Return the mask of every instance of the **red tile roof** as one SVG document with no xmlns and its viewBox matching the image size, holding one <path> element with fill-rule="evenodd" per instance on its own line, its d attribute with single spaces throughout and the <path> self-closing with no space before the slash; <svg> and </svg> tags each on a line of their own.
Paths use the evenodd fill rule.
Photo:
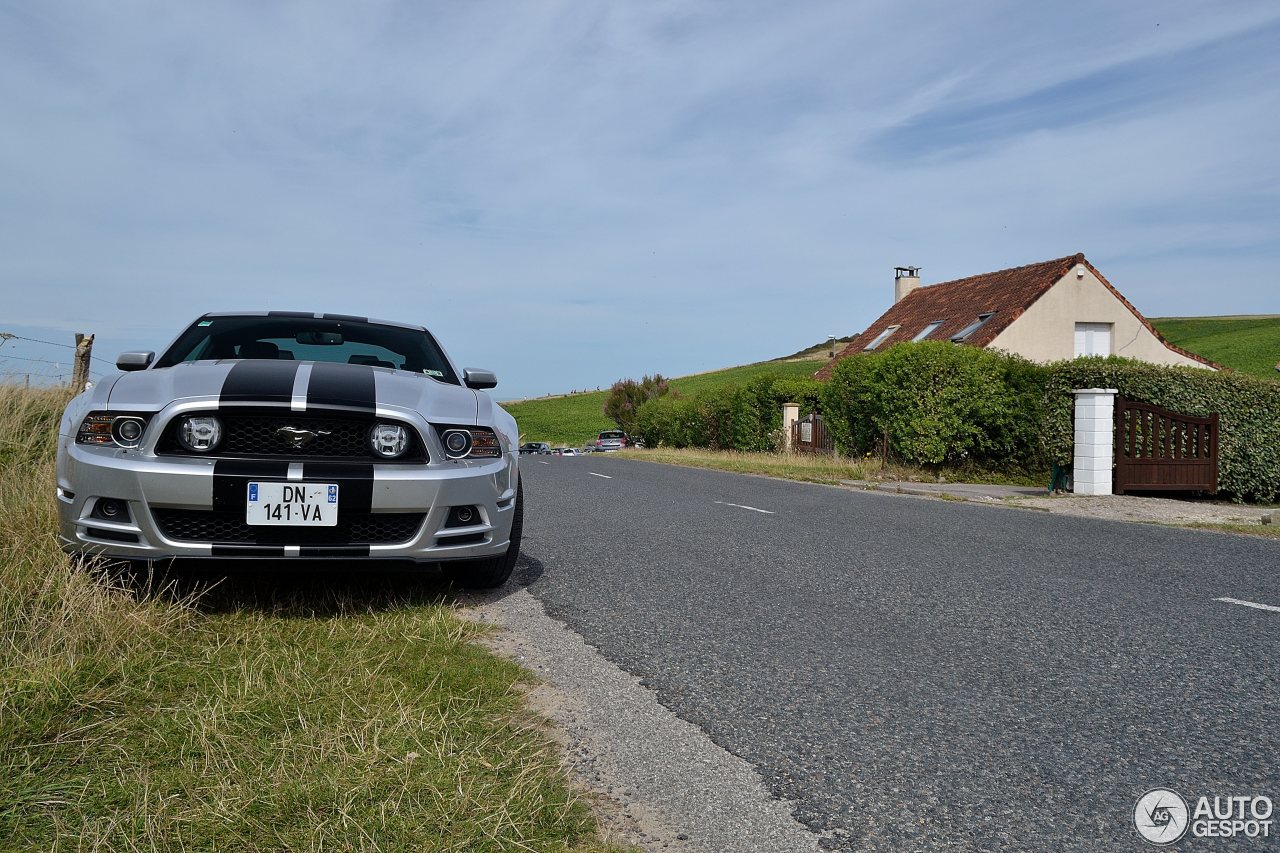
<svg viewBox="0 0 1280 853">
<path fill-rule="evenodd" d="M 877 352 L 897 343 L 911 340 L 932 323 L 941 321 L 941 325 L 929 335 L 930 340 L 948 340 L 984 314 L 992 314 L 988 321 L 962 341 L 968 345 L 985 347 L 1078 264 L 1083 264 L 1169 349 L 1207 365 L 1218 367 L 1213 362 L 1171 344 L 1089 263 L 1081 252 L 1070 256 L 918 288 L 894 305 L 851 342 L 815 375 L 820 379 L 828 379 L 836 360 L 861 352 L 882 332 L 892 326 L 899 327 L 876 347 Z"/>
</svg>

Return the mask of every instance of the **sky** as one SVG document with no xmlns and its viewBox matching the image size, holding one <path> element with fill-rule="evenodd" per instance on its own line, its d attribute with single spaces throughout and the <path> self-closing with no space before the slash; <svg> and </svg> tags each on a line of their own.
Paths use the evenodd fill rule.
<svg viewBox="0 0 1280 853">
<path fill-rule="evenodd" d="M 590 388 L 653 372 L 672 376 L 769 359 L 863 329 L 892 303 L 894 266 L 918 265 L 925 284 L 1082 252 L 1147 316 L 1280 312 L 1280 5 L 1266 2 L 710 2 L 308 2 L 108 3 L 0 0 L 0 331 L 22 337 L 0 343 L 0 374 L 65 375 L 74 331 L 95 333 L 95 375 L 110 375 L 119 350 L 160 349 L 198 314 L 220 310 L 310 310 L 403 320 L 429 326 L 459 364 L 495 370 L 500 400 Z"/>
</svg>

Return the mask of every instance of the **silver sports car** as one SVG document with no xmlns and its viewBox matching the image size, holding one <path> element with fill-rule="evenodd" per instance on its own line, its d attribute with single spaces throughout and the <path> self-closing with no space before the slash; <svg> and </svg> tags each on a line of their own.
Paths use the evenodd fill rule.
<svg viewBox="0 0 1280 853">
<path fill-rule="evenodd" d="M 153 352 L 124 353 L 116 364 L 123 372 L 71 400 L 60 424 L 57 483 L 61 541 L 66 550 L 124 560 L 183 558 L 391 558 L 440 563 L 448 576 L 469 587 L 493 587 L 506 581 L 519 554 L 523 512 L 516 422 L 483 391 L 496 385 L 494 374 L 473 368 L 459 372 L 426 328 L 353 316 L 288 312 L 206 314 L 194 322 L 157 358 Z"/>
</svg>

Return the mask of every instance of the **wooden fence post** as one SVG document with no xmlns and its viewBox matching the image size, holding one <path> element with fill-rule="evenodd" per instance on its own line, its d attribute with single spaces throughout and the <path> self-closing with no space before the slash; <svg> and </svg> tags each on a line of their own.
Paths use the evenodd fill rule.
<svg viewBox="0 0 1280 853">
<path fill-rule="evenodd" d="M 94 335 L 85 335 L 81 333 L 75 333 L 75 346 L 74 367 L 72 375 L 71 386 L 74 393 L 79 394 L 85 390 L 89 381 Z"/>
</svg>

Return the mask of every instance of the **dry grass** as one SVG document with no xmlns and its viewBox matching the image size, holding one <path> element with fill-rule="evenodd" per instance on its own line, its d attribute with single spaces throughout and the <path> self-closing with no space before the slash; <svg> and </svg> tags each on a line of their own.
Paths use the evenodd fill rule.
<svg viewBox="0 0 1280 853">
<path fill-rule="evenodd" d="M 1192 528 L 1247 535 L 1266 538 L 1280 539 L 1280 524 L 1261 525 L 1247 524 L 1192 523 L 1187 525 Z"/>
<path fill-rule="evenodd" d="M 619 451 L 626 458 L 829 484 L 850 480 L 920 482 L 945 482 L 1009 485 L 1043 486 L 1049 478 L 1048 472 L 1030 472 L 1020 473 L 991 470 L 975 466 L 932 469 L 886 461 L 874 456 L 861 458 L 800 454 L 765 453 L 714 450 L 698 448 L 654 448 L 652 449 Z"/>
<path fill-rule="evenodd" d="M 750 473 L 811 482 L 834 483 L 844 480 L 858 480 L 896 478 L 901 472 L 874 458 L 855 460 L 830 456 L 795 454 L 752 453 L 689 448 L 685 449 L 656 448 L 652 449 L 619 451 L 620 457 L 741 473 Z"/>
<path fill-rule="evenodd" d="M 151 578 L 111 578 L 76 567 L 60 552 L 54 534 L 53 434 L 65 395 L 0 387 L 0 674 L 0 850 L 196 850 L 605 851 L 588 808 L 566 783 L 556 754 L 520 702 L 522 670 L 485 652 L 473 641 L 480 628 L 454 615 L 446 587 L 429 578 L 373 574 L 363 567 L 263 581 L 260 565 L 226 579 L 184 570 L 162 584 Z"/>
</svg>

